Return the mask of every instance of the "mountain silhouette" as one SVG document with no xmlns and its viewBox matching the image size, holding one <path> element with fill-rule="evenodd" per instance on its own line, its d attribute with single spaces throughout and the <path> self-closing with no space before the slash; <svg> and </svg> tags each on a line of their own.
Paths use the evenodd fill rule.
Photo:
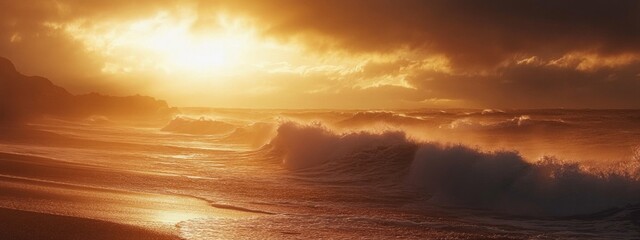
<svg viewBox="0 0 640 240">
<path fill-rule="evenodd" d="M 48 79 L 37 76 L 26 76 L 18 72 L 10 60 L 0 57 L 0 122 L 7 123 L 23 123 L 35 118 L 45 115 L 64 117 L 80 118 L 95 115 L 99 115 L 115 119 L 148 119 L 169 118 L 177 112 L 176 108 L 171 108 L 165 101 L 146 96 L 135 96 L 119 97 L 109 96 L 93 93 L 82 95 L 73 95 L 63 88 L 55 85 Z"/>
</svg>

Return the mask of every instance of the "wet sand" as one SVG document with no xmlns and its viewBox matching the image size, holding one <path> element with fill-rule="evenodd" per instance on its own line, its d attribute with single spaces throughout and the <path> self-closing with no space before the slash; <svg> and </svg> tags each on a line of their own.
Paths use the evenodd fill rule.
<svg viewBox="0 0 640 240">
<path fill-rule="evenodd" d="M 27 239 L 67 239 L 72 240 L 76 239 L 80 240 L 89 239 L 100 240 L 123 239 L 140 240 L 153 239 L 157 240 L 174 239 L 181 239 L 174 235 L 151 230 L 140 227 L 84 218 L 64 216 L 16 210 L 4 208 L 0 208 L 0 230 L 3 239 L 12 239 L 16 240 Z"/>
<path fill-rule="evenodd" d="M 163 192 L 156 189 L 142 190 L 138 183 L 164 177 L 148 172 L 133 171 L 128 169 L 108 167 L 65 159 L 54 159 L 37 154 L 38 145 L 28 145 L 9 141 L 0 145 L 0 238 L 5 239 L 180 239 L 178 226 L 180 222 L 198 218 L 215 217 L 233 218 L 260 214 L 252 212 L 223 206 L 218 207 L 213 203 L 194 197 Z M 38 139 L 47 141 L 46 137 Z"/>
</svg>

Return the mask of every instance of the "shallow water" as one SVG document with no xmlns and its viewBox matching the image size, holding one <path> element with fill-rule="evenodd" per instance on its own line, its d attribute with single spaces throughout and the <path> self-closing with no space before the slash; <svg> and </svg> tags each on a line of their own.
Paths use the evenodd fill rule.
<svg viewBox="0 0 640 240">
<path fill-rule="evenodd" d="M 0 192 L 0 207 L 117 222 L 164 230 L 188 239 L 233 239 L 332 238 L 405 239 L 409 238 L 488 239 L 640 239 L 640 149 L 640 111 L 540 110 L 359 111 L 271 111 L 183 109 L 183 119 L 164 126 L 153 127 L 127 124 L 49 119 L 33 123 L 26 129 L 13 129 L 0 139 Z"/>
</svg>

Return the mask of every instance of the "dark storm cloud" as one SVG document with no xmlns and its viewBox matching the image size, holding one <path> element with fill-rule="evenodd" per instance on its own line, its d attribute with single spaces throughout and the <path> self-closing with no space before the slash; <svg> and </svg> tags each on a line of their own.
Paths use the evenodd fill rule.
<svg viewBox="0 0 640 240">
<path fill-rule="evenodd" d="M 426 99 L 461 99 L 479 106 L 520 107 L 611 107 L 634 108 L 640 107 L 640 28 L 640 1 L 584 1 L 570 0 L 548 1 L 527 0 L 517 1 L 506 0 L 480 1 L 448 0 L 444 1 L 383 1 L 379 0 L 347 1 L 334 0 L 316 1 L 274 0 L 250 4 L 240 10 L 267 23 L 265 34 L 285 38 L 300 38 L 323 50 L 329 47 L 354 53 L 389 52 L 399 49 L 408 49 L 428 56 L 436 54 L 447 57 L 454 69 L 453 73 L 418 70 L 410 73 L 410 81 Z M 409 68 L 412 62 L 392 62 L 385 73 L 397 72 L 399 63 Z M 517 65 L 517 61 L 535 56 L 535 63 Z M 588 53 L 571 59 L 576 53 Z M 376 69 L 385 69 L 383 65 Z"/>
<path fill-rule="evenodd" d="M 554 66 L 532 65 L 513 65 L 499 68 L 496 75 L 478 76 L 451 75 L 442 73 L 424 72 L 411 78 L 410 82 L 420 89 L 426 89 L 430 90 L 428 94 L 434 97 L 461 98 L 474 103 L 478 106 L 490 106 L 504 108 L 556 108 L 560 107 L 569 108 L 636 108 L 640 106 L 640 76 L 637 72 L 640 68 L 640 62 L 635 63 L 618 69 L 604 68 L 592 72 L 588 72 Z"/>
<path fill-rule="evenodd" d="M 237 1 L 230 4 L 266 22 L 269 27 L 267 33 L 285 37 L 294 36 L 325 37 L 335 45 L 351 51 L 375 51 L 384 52 L 403 47 L 425 50 L 430 53 L 442 53 L 449 57 L 456 65 L 464 67 L 494 65 L 516 54 L 525 55 L 536 55 L 546 58 L 556 58 L 571 51 L 591 51 L 606 55 L 640 51 L 640 2 L 629 0 L 614 1 L 574 0 L 543 1 L 533 0 L 514 1 L 510 0 L 478 1 L 456 0 L 427 1 L 419 0 L 392 1 L 374 0 L 338 0 L 316 1 L 274 0 L 253 2 Z"/>
</svg>

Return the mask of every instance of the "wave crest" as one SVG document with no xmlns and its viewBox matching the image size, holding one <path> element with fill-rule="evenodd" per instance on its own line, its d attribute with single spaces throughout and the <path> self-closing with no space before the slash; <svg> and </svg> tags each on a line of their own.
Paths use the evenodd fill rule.
<svg viewBox="0 0 640 240">
<path fill-rule="evenodd" d="M 348 118 L 338 122 L 337 125 L 345 127 L 364 126 L 374 124 L 380 124 L 407 125 L 411 125 L 424 124 L 428 122 L 422 117 L 416 116 L 411 116 L 404 114 L 387 111 L 365 111 L 363 112 L 358 112 Z"/>
<path fill-rule="evenodd" d="M 223 142 L 236 143 L 242 143 L 247 144 L 253 147 L 260 147 L 267 143 L 275 134 L 275 128 L 274 124 L 267 123 L 261 122 L 257 122 L 243 127 L 239 127 L 229 134 L 222 139 Z"/>
<path fill-rule="evenodd" d="M 283 157 L 283 163 L 287 168 L 294 169 L 300 169 L 317 166 L 330 161 L 340 159 L 347 155 L 359 152 L 365 149 L 407 143 L 407 139 L 404 132 L 396 131 L 388 131 L 377 134 L 363 131 L 340 134 L 335 133 L 324 126 L 317 123 L 310 125 L 303 125 L 291 122 L 287 122 L 280 125 L 277 131 L 277 135 L 270 143 L 273 150 L 281 153 Z"/>
<path fill-rule="evenodd" d="M 495 122 L 484 123 L 471 118 L 465 118 L 457 119 L 448 124 L 442 125 L 439 127 L 441 128 L 459 130 L 515 130 L 548 129 L 558 129 L 571 126 L 570 124 L 561 119 L 533 119 L 528 115 L 520 115 L 506 120 Z"/>
<path fill-rule="evenodd" d="M 528 162 L 516 152 L 506 151 L 487 152 L 460 145 L 445 145 L 436 143 L 420 142 L 407 138 L 403 131 L 355 132 L 338 133 L 320 124 L 304 125 L 288 122 L 280 125 L 268 148 L 282 158 L 284 167 L 296 173 L 308 173 L 308 177 L 321 181 L 342 184 L 349 182 L 369 182 L 373 184 L 396 182 L 390 186 L 414 189 L 431 197 L 429 202 L 441 205 L 455 205 L 503 211 L 513 214 L 562 216 L 591 213 L 640 202 L 640 181 L 637 176 L 638 170 L 600 171 L 588 168 L 577 163 L 567 163 L 551 157 L 546 157 L 535 163 Z"/>
<path fill-rule="evenodd" d="M 196 119 L 189 118 L 185 117 L 176 117 L 167 125 L 160 130 L 169 132 L 189 134 L 200 135 L 205 135 L 222 134 L 229 133 L 234 130 L 236 126 L 232 124 L 220 121 L 214 120 L 210 120 L 203 117 Z"/>
</svg>

